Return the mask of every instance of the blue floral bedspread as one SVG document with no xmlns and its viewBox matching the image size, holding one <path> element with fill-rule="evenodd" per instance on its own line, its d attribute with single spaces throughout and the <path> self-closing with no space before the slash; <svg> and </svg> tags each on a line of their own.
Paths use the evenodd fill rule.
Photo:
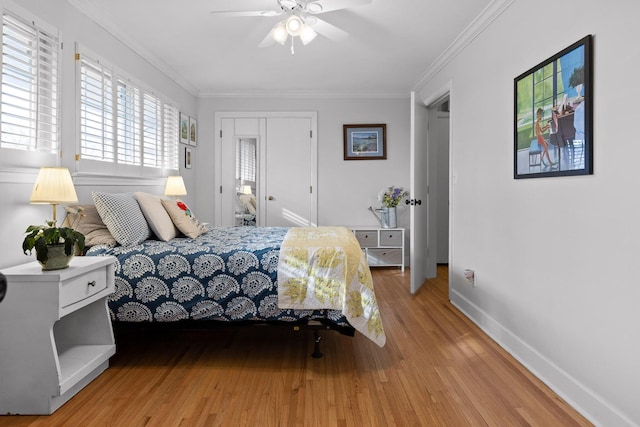
<svg viewBox="0 0 640 427">
<path fill-rule="evenodd" d="M 194 239 L 183 237 L 167 242 L 148 240 L 139 245 L 127 247 L 119 246 L 111 248 L 101 245 L 90 248 L 86 255 L 93 256 L 113 255 L 117 258 L 115 266 L 115 293 L 109 297 L 108 306 L 113 320 L 129 322 L 171 322 L 191 319 L 198 320 L 234 321 L 293 322 L 313 320 L 323 320 L 352 335 L 353 328 L 339 310 L 306 310 L 278 308 L 277 271 L 280 247 L 288 228 L 282 227 L 222 227 L 212 228 L 206 233 Z"/>
</svg>

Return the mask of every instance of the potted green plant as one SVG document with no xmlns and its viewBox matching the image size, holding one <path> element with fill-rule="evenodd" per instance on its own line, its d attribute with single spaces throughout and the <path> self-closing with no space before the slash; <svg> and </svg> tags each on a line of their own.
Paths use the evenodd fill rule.
<svg viewBox="0 0 640 427">
<path fill-rule="evenodd" d="M 85 240 L 85 236 L 81 233 L 71 228 L 65 227 L 56 227 L 54 221 L 47 221 L 45 225 L 30 225 L 27 229 L 25 238 L 22 246 L 25 254 L 31 254 L 35 248 L 36 254 L 36 258 L 42 266 L 42 270 L 52 270 L 66 268 L 74 255 L 77 248 L 80 253 L 84 250 Z"/>
</svg>

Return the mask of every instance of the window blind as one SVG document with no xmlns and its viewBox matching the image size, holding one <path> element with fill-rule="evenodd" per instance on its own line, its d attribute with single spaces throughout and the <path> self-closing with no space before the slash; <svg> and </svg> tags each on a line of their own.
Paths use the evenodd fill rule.
<svg viewBox="0 0 640 427">
<path fill-rule="evenodd" d="M 119 164 L 134 165 L 141 165 L 141 147 L 140 118 L 140 96 L 139 89 L 120 80 L 117 84 L 117 160 Z"/>
<path fill-rule="evenodd" d="M 59 85 L 59 46 L 58 37 L 42 30 L 30 23 L 5 11 L 2 16 L 2 77 L 0 97 L 0 147 L 27 150 L 39 150 L 53 152 L 59 148 L 60 128 Z"/>
<path fill-rule="evenodd" d="M 170 104 L 164 104 L 164 112 L 163 116 L 164 120 L 163 147 L 163 168 L 171 170 L 179 170 L 179 113 L 178 108 Z"/>
<path fill-rule="evenodd" d="M 100 161 L 113 162 L 114 158 L 113 92 L 113 86 L 112 73 L 100 64 L 87 58 L 81 58 L 80 77 L 80 140 L 81 158 Z"/>
<path fill-rule="evenodd" d="M 142 117 L 143 121 L 142 125 L 143 131 L 142 135 L 143 149 L 143 162 L 144 166 L 161 168 L 163 163 L 162 132 L 162 105 L 159 99 L 150 94 L 146 93 L 143 96 L 143 113 Z"/>
<path fill-rule="evenodd" d="M 179 170 L 178 153 L 179 145 L 178 130 L 179 113 L 177 107 L 165 102 L 162 98 L 142 88 L 140 84 L 118 74 L 114 69 L 102 64 L 101 60 L 92 58 L 84 54 L 78 54 L 79 64 L 80 108 L 80 160 L 95 160 L 130 166 L 145 168 Z M 114 173 L 118 174 L 120 169 L 115 168 Z M 130 173 L 131 169 L 127 169 L 124 174 Z"/>
<path fill-rule="evenodd" d="M 241 184 L 247 181 L 256 182 L 256 149 L 255 142 L 252 140 L 240 139 L 236 146 L 236 175 Z"/>
</svg>

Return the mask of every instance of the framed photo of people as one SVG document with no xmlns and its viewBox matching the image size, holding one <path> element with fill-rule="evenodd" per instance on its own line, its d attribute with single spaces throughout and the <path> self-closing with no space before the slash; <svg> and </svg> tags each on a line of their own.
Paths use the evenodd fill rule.
<svg viewBox="0 0 640 427">
<path fill-rule="evenodd" d="M 593 174 L 593 65 L 592 36 L 588 35 L 515 78 L 514 83 L 514 179 Z"/>
</svg>

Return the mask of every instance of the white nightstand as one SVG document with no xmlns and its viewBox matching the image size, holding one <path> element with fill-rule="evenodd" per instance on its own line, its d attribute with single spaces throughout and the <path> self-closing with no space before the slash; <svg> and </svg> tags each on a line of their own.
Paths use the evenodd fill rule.
<svg viewBox="0 0 640 427">
<path fill-rule="evenodd" d="M 114 257 L 74 257 L 67 269 L 42 272 L 40 263 L 34 262 L 2 270 L 7 279 L 8 285 L 5 299 L 0 304 L 0 414 L 51 414 L 108 367 L 109 359 L 115 352 L 115 343 L 107 306 L 107 297 L 114 292 Z"/>
<path fill-rule="evenodd" d="M 387 228 L 360 226 L 351 226 L 350 229 L 354 232 L 355 236 L 366 255 L 368 263 L 370 267 L 399 266 L 404 273 L 404 252 L 405 228 Z"/>
</svg>

